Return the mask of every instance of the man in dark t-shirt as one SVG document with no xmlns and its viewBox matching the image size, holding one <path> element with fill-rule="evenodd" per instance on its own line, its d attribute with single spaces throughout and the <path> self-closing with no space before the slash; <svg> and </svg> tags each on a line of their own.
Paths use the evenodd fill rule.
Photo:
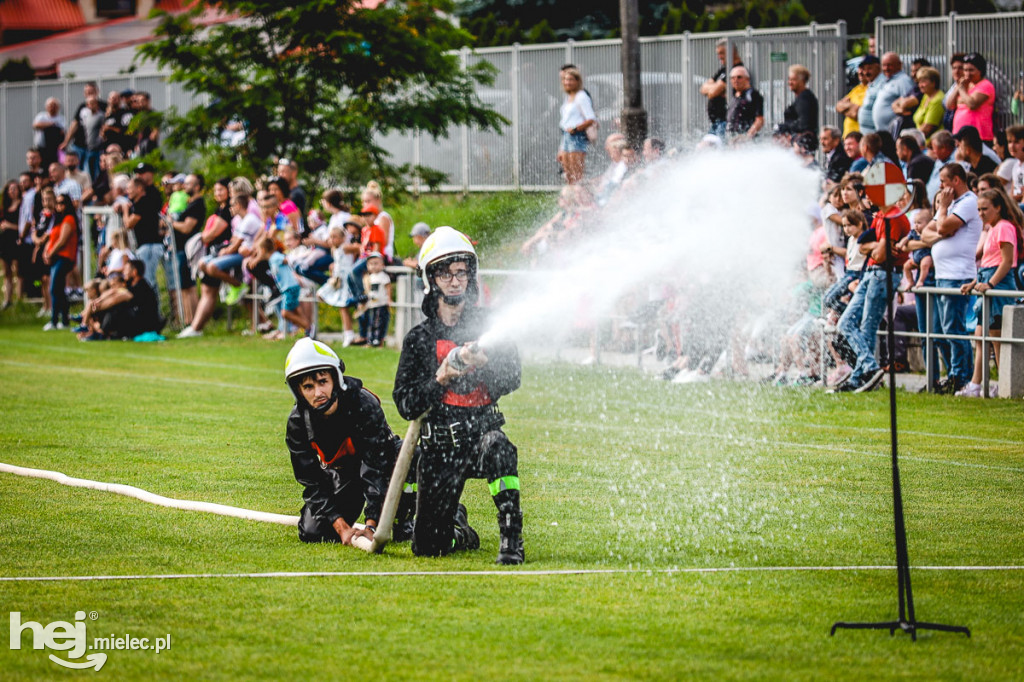
<svg viewBox="0 0 1024 682">
<path fill-rule="evenodd" d="M 159 312 L 159 305 L 156 293 L 149 285 L 144 277 L 146 264 L 140 260 L 130 260 L 125 263 L 123 270 L 125 287 L 90 304 L 93 308 L 88 312 L 100 321 L 101 332 L 97 335 L 90 335 L 86 340 L 98 340 L 102 338 L 131 338 L 149 332 L 159 332 L 163 325 Z"/>
<path fill-rule="evenodd" d="M 728 121 L 727 130 L 734 139 L 746 141 L 753 140 L 764 125 L 763 96 L 751 86 L 749 73 L 743 65 L 733 66 L 730 75 L 730 82 L 734 92 L 734 96 L 728 112 Z"/>
<path fill-rule="evenodd" d="M 726 94 L 728 66 L 726 64 L 726 53 L 727 41 L 723 39 L 716 44 L 716 54 L 721 66 L 700 88 L 701 94 L 707 97 L 707 112 L 710 124 L 709 133 L 724 139 L 726 130 L 727 113 Z M 742 65 L 738 53 L 734 46 L 733 51 L 732 66 Z"/>
<path fill-rule="evenodd" d="M 205 180 L 201 174 L 188 174 L 183 184 L 183 189 L 189 196 L 189 202 L 184 211 L 169 215 L 174 233 L 176 265 L 183 298 L 182 301 L 184 309 L 182 318 L 189 324 L 198 303 L 194 281 L 185 250 L 186 244 L 191 238 L 202 230 L 205 225 L 207 215 L 205 200 L 203 195 Z M 173 278 L 169 281 L 169 289 L 175 289 L 175 282 Z M 172 302 L 176 303 L 176 299 L 172 296 Z"/>
<path fill-rule="evenodd" d="M 163 256 L 164 248 L 161 230 L 160 212 L 162 207 L 162 200 L 159 190 L 145 182 L 145 176 L 151 173 L 151 168 L 144 164 L 139 164 L 135 176 L 129 184 L 128 195 L 132 206 L 119 205 L 125 227 L 134 232 L 137 246 L 136 252 L 140 259 L 146 263 L 145 278 L 156 291 L 156 269 Z"/>
</svg>

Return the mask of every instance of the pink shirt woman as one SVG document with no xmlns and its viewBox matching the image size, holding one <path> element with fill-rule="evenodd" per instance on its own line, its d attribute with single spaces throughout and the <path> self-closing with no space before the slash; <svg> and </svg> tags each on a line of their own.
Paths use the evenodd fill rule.
<svg viewBox="0 0 1024 682">
<path fill-rule="evenodd" d="M 953 119 L 953 134 L 957 133 L 964 126 L 971 125 L 977 129 L 982 140 L 990 144 L 994 137 L 993 120 L 995 97 L 995 86 L 985 77 L 986 63 L 983 57 L 975 52 L 965 56 L 963 69 L 964 75 L 957 85 L 951 104 L 955 103 L 956 107 Z"/>
</svg>

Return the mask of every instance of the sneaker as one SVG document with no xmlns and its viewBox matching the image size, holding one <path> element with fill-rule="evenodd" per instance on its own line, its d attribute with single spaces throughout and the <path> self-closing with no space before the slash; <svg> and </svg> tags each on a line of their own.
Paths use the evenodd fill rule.
<svg viewBox="0 0 1024 682">
<path fill-rule="evenodd" d="M 182 331 L 177 334 L 176 338 L 180 339 L 193 338 L 204 336 L 201 330 L 197 331 L 190 325 L 185 327 Z"/>
<path fill-rule="evenodd" d="M 826 383 L 830 386 L 837 386 L 846 381 L 852 373 L 852 369 L 849 365 L 845 363 L 835 368 L 831 373 L 828 374 Z"/>
<path fill-rule="evenodd" d="M 237 304 L 240 300 L 248 291 L 248 286 L 244 284 L 236 287 L 232 286 L 227 286 L 227 292 L 224 298 L 224 303 L 230 306 Z"/>
<path fill-rule="evenodd" d="M 343 332 L 342 347 L 349 347 L 352 343 L 355 338 L 355 334 L 353 330 L 348 330 Z"/>
<path fill-rule="evenodd" d="M 50 322 L 43 326 L 43 331 L 62 330 L 65 328 L 64 324 L 60 322 L 55 323 Z"/>
<path fill-rule="evenodd" d="M 70 330 L 74 333 L 81 333 L 86 332 L 90 329 L 87 326 L 80 324 L 76 326 Z"/>
<path fill-rule="evenodd" d="M 468 517 L 466 507 L 459 503 L 455 517 L 455 526 L 454 551 L 479 549 L 480 543 L 478 534 L 468 523 Z"/>
<path fill-rule="evenodd" d="M 964 397 L 981 397 L 981 385 L 973 382 L 969 382 L 962 388 L 954 393 L 955 396 Z"/>
<path fill-rule="evenodd" d="M 885 370 L 879 368 L 872 374 L 859 386 L 854 389 L 853 392 L 858 393 L 868 392 L 877 389 L 882 383 L 885 376 Z"/>
<path fill-rule="evenodd" d="M 580 365 L 585 366 L 593 365 L 596 361 L 596 356 L 591 355 L 580 361 Z"/>
<path fill-rule="evenodd" d="M 863 385 L 852 382 L 848 379 L 841 384 L 833 387 L 826 391 L 827 394 L 834 394 L 851 392 L 856 392 Z"/>
<path fill-rule="evenodd" d="M 941 381 L 937 384 L 934 392 L 938 394 L 951 395 L 956 394 L 956 392 L 963 388 L 963 384 L 961 384 L 955 379 L 951 377 L 947 377 L 947 379 Z"/>
<path fill-rule="evenodd" d="M 38 312 L 36 316 L 38 318 L 46 318 L 51 316 L 51 309 L 41 308 Z"/>
<path fill-rule="evenodd" d="M 811 386 L 819 383 L 820 379 L 818 376 L 812 374 L 810 375 L 800 375 L 791 382 L 791 385 L 796 386 Z"/>
<path fill-rule="evenodd" d="M 990 386 L 988 394 L 988 398 L 999 398 L 998 383 L 990 383 Z"/>
</svg>

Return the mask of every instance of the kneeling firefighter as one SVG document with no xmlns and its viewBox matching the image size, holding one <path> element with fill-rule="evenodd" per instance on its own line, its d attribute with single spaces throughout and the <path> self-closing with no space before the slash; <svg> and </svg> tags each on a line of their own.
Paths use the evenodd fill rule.
<svg viewBox="0 0 1024 682">
<path fill-rule="evenodd" d="M 427 319 L 410 331 L 405 338 L 396 377 L 393 396 L 401 417 L 411 420 L 423 417 L 416 479 L 418 487 L 412 549 L 416 555 L 439 556 L 460 549 L 477 549 L 479 538 L 468 523 L 463 505 L 458 504 L 467 478 L 486 478 L 496 507 L 500 534 L 499 564 L 520 564 L 524 561 L 517 450 L 501 429 L 505 421 L 497 405 L 498 399 L 520 387 L 521 368 L 518 353 L 513 344 L 496 342 L 484 348 L 476 343 L 486 329 L 486 320 L 478 304 L 477 257 L 471 241 L 463 234 L 447 226 L 438 228 L 424 243 L 418 256 L 426 290 L 422 310 Z"/>
<path fill-rule="evenodd" d="M 304 502 L 298 526 L 299 539 L 305 542 L 338 542 L 351 545 L 353 537 L 364 536 L 372 540 L 401 441 L 391 430 L 376 396 L 364 387 L 359 379 L 344 375 L 344 363 L 328 345 L 303 337 L 291 349 L 285 363 L 286 380 L 296 400 L 287 422 L 286 440 L 296 480 L 304 487 Z M 405 494 L 401 505 L 410 515 L 414 504 L 414 495 Z M 365 507 L 365 529 L 353 527 Z M 400 520 L 395 529 L 395 540 L 400 542 L 402 525 Z"/>
</svg>

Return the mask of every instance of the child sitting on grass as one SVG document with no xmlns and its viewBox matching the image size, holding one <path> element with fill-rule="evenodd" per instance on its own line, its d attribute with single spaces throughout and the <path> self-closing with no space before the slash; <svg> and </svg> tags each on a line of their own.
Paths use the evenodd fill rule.
<svg viewBox="0 0 1024 682">
<path fill-rule="evenodd" d="M 256 243 L 255 263 L 268 262 L 269 271 L 280 293 L 280 302 L 279 307 L 281 316 L 289 322 L 304 330 L 308 335 L 311 331 L 311 323 L 308 317 L 300 311 L 300 298 L 301 288 L 293 270 L 286 261 L 285 256 L 276 249 L 276 244 L 273 238 L 266 236 Z M 264 338 L 271 340 L 282 340 L 286 335 L 279 329 L 266 334 Z"/>
</svg>

